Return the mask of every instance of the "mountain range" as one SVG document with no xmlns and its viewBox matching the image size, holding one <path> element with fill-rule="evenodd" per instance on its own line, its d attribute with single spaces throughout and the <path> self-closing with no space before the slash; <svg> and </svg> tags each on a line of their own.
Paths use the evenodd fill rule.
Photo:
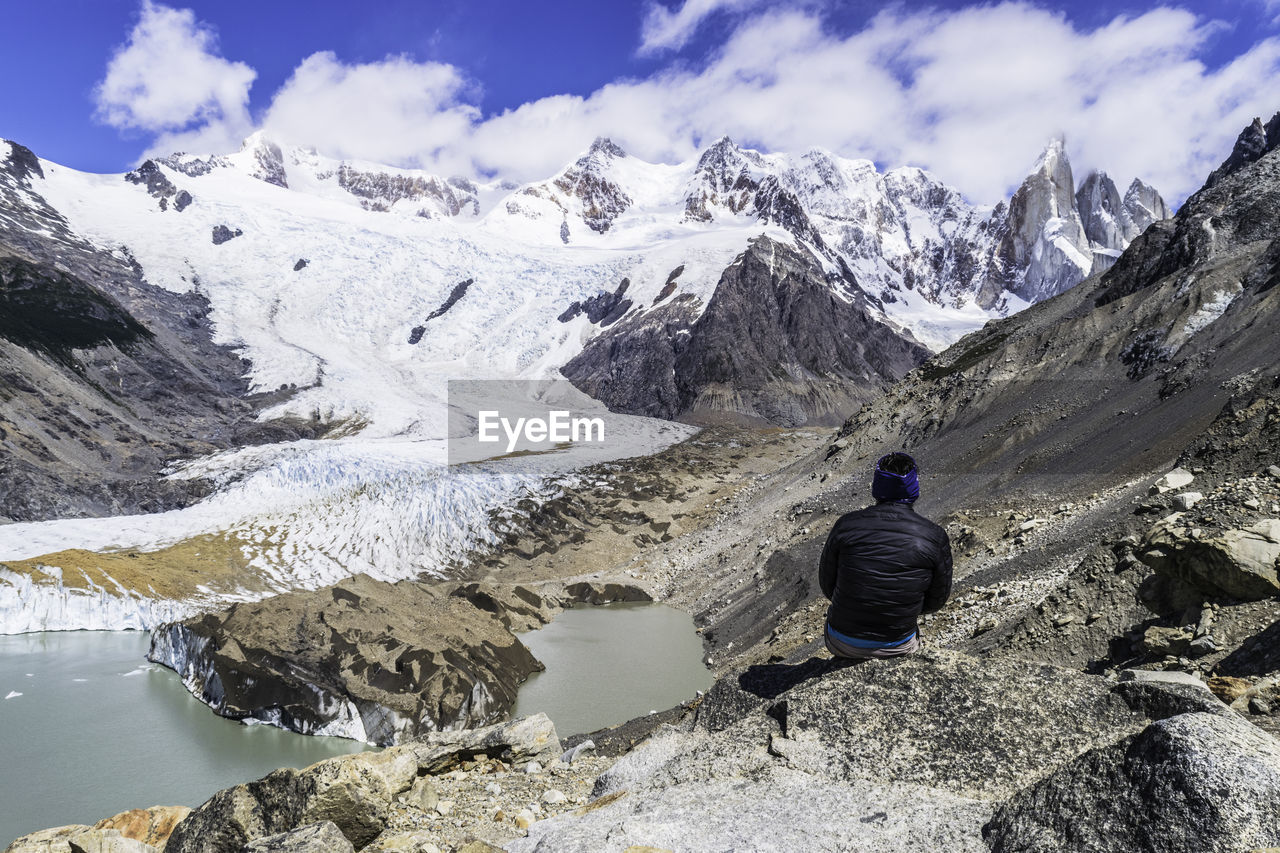
<svg viewBox="0 0 1280 853">
<path fill-rule="evenodd" d="M 204 494 L 204 487 L 154 477 L 169 462 L 248 443 L 319 435 L 337 426 L 373 436 L 442 436 L 444 379 L 564 375 L 618 411 L 704 421 L 723 419 L 784 424 L 835 423 L 959 335 L 1059 292 L 1106 265 L 1145 227 L 1169 213 L 1156 191 L 1136 179 L 1122 198 L 1109 177 L 1093 172 L 1077 188 L 1061 140 L 1053 140 L 1010 201 L 977 207 L 926 171 L 908 167 L 879 172 L 874 164 L 813 150 L 800 155 L 764 154 L 720 139 L 687 164 L 646 164 L 604 138 L 549 180 L 520 187 L 334 159 L 255 136 L 236 155 L 150 159 L 126 175 L 90 175 L 45 161 L 17 143 L 0 142 L 0 256 L 7 257 L 3 300 L 25 317 L 48 316 L 39 300 L 55 300 L 83 326 L 80 339 L 41 324 L 0 328 L 6 406 L 0 514 L 16 520 L 177 507 Z M 726 359 L 727 342 L 742 353 Z"/>
</svg>

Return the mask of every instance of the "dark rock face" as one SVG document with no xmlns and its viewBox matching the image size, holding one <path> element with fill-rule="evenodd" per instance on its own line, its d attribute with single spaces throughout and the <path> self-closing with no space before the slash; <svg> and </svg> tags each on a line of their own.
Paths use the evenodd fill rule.
<svg viewBox="0 0 1280 853">
<path fill-rule="evenodd" d="M 1277 113 L 1264 125 L 1258 117 L 1240 133 L 1228 158 L 1210 175 L 1205 184 L 1206 188 L 1214 186 L 1225 178 L 1257 160 L 1280 145 L 1280 113 Z"/>
<path fill-rule="evenodd" d="M 446 300 L 436 309 L 431 312 L 426 319 L 427 323 L 445 314 L 463 297 L 474 282 L 474 279 L 467 279 L 454 286 Z M 407 342 L 412 345 L 419 343 L 425 334 L 426 328 L 425 324 L 412 328 Z"/>
<path fill-rule="evenodd" d="M 0 166 L 0 170 L 11 178 L 13 182 L 26 187 L 30 187 L 30 179 L 34 177 L 43 178 L 44 174 L 38 158 L 30 149 L 15 142 L 9 142 L 10 149 L 9 156 Z"/>
<path fill-rule="evenodd" d="M 1225 853 L 1280 845 L 1280 743 L 1237 716 L 1192 713 L 1155 722 L 1140 733 L 1115 744 L 1092 750 L 1015 796 L 999 810 L 983 832 L 995 853 L 1050 850 L 1176 853 L 1190 850 Z"/>
<path fill-rule="evenodd" d="M 4 307 L 0 311 L 0 518 L 25 521 L 56 517 L 158 511 L 188 504 L 207 493 L 206 483 L 161 481 L 157 474 L 170 462 L 245 443 L 318 435 L 321 425 L 309 423 L 256 424 L 256 400 L 248 397 L 246 365 L 232 349 L 212 343 L 208 301 L 198 294 L 175 294 L 146 283 L 133 259 L 98 250 L 72 233 L 66 221 L 39 196 L 41 173 L 38 158 L 11 142 L 10 156 L 0 167 L 0 264 Z M 165 177 L 158 169 L 146 169 L 140 179 L 145 186 L 147 175 Z"/>
<path fill-rule="evenodd" d="M 1105 305 L 1145 289 L 1174 274 L 1187 278 L 1196 267 L 1219 266 L 1230 256 L 1243 250 L 1258 256 L 1237 274 L 1257 292 L 1265 292 L 1276 271 L 1280 251 L 1275 242 L 1280 236 L 1280 161 L 1273 153 L 1275 142 L 1267 143 L 1273 147 L 1256 147 L 1258 122 L 1242 134 L 1231 157 L 1209 178 L 1204 187 L 1187 200 L 1172 220 L 1152 225 L 1103 277 L 1103 288 L 1096 304 Z M 1280 136 L 1280 114 L 1267 125 Z M 1264 251 L 1256 244 L 1269 245 Z"/>
<path fill-rule="evenodd" d="M 478 214 L 479 202 L 474 185 L 462 178 L 451 178 L 446 181 L 434 176 L 405 175 L 360 171 L 343 162 L 338 168 L 338 186 L 360 199 L 366 209 L 384 211 L 402 200 L 431 203 L 435 211 L 451 217 L 467 212 Z M 422 216 L 431 216 L 433 211 L 424 208 L 418 212 Z"/>
<path fill-rule="evenodd" d="M 511 632 L 543 624 L 564 602 L 608 600 L 636 594 L 639 590 L 591 586 L 533 588 L 474 584 L 383 583 L 360 575 L 336 585 L 312 592 L 290 593 L 165 626 L 154 632 L 149 658 L 177 670 L 191 691 L 224 717 L 257 719 L 305 733 L 338 734 L 382 745 L 439 729 L 483 726 L 504 718 L 515 698 L 518 684 L 542 666 Z"/>
<path fill-rule="evenodd" d="M 646 312 L 628 317 L 588 343 L 584 351 L 561 370 L 576 386 L 616 411 L 662 417 L 716 418 L 724 416 L 789 425 L 836 421 L 924 359 L 928 352 L 869 317 L 858 291 L 836 292 L 843 283 L 828 282 L 815 262 L 786 247 L 761 237 L 725 271 L 706 309 L 699 315 L 694 297 L 679 297 Z"/>
<path fill-rule="evenodd" d="M 761 161 L 757 153 L 744 151 L 734 144 L 729 137 L 724 137 L 703 153 L 695 170 L 696 189 L 686 197 L 684 219 L 691 221 L 711 221 L 714 217 L 710 208 L 722 206 L 734 214 L 739 213 L 752 204 L 759 186 L 751 175 L 751 167 L 760 165 Z"/>
<path fill-rule="evenodd" d="M 304 258 L 299 258 L 293 267 L 293 271 L 298 272 L 305 268 L 309 265 L 309 261 Z"/>
<path fill-rule="evenodd" d="M 34 352 L 41 352 L 74 365 L 73 350 L 109 346 L 124 349 L 139 340 L 150 340 L 155 336 L 125 311 L 118 303 L 72 276 L 11 257 L 0 259 L 0 337 Z"/>
<path fill-rule="evenodd" d="M 447 312 L 463 297 L 474 282 L 474 280 L 470 278 L 456 284 L 446 299 L 439 307 L 431 312 L 426 319 L 428 322 L 441 316 Z"/>
<path fill-rule="evenodd" d="M 243 234 L 242 230 L 238 228 L 234 230 L 223 224 L 219 224 L 212 229 L 212 241 L 214 245 L 221 245 Z"/>
<path fill-rule="evenodd" d="M 161 210 L 167 210 L 172 198 L 176 211 L 182 212 L 193 200 L 189 192 L 177 188 L 162 171 L 154 160 L 145 160 L 136 170 L 125 174 L 125 180 L 135 184 L 145 186 L 149 194 L 157 199 Z"/>
<path fill-rule="evenodd" d="M 285 166 L 283 153 L 279 145 L 262 139 L 255 148 L 255 167 L 253 176 L 267 183 L 284 188 L 288 188 L 287 174 Z"/>
<path fill-rule="evenodd" d="M 613 292 L 602 292 L 581 302 L 575 301 L 563 312 L 557 318 L 559 322 L 566 323 L 585 313 L 591 323 L 603 326 L 611 325 L 623 316 L 631 307 L 633 302 L 623 297 L 630 285 L 630 279 L 624 278 Z"/>
</svg>

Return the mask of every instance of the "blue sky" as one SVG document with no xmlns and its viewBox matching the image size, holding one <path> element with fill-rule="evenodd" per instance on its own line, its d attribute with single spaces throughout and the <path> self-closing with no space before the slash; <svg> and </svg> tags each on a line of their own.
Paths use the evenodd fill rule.
<svg viewBox="0 0 1280 853">
<path fill-rule="evenodd" d="M 1102 166 L 1124 181 L 1140 173 L 1175 198 L 1194 188 L 1248 119 L 1280 110 L 1280 0 L 1223 0 L 1217 3 L 883 4 L 813 0 L 568 0 L 560 2 L 481 0 L 377 0 L 362 6 L 343 2 L 48 0 L 5 4 L 5 50 L 0 53 L 0 135 L 26 144 L 46 158 L 88 171 L 122 171 L 150 152 L 230 150 L 259 127 L 286 144 L 312 145 L 329 154 L 455 173 L 531 179 L 552 173 L 602 133 L 641 157 L 673 163 L 723 134 L 765 149 L 800 151 L 814 145 L 891 166 L 913 164 L 931 169 L 978 201 L 993 201 L 1025 172 L 1049 135 L 1064 133 L 1077 168 Z"/>
</svg>

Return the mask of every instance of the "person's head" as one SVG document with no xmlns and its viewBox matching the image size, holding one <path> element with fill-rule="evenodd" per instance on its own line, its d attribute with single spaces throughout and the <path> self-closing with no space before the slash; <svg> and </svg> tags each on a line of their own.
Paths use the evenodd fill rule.
<svg viewBox="0 0 1280 853">
<path fill-rule="evenodd" d="M 873 476 L 872 495 L 877 502 L 895 502 L 913 504 L 919 497 L 918 470 L 914 459 L 906 453 L 894 452 L 881 457 L 877 463 Z"/>
</svg>

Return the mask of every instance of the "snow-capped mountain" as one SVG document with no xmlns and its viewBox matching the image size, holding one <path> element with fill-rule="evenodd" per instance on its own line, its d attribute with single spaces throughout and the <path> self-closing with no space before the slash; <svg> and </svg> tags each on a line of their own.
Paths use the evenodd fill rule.
<svg viewBox="0 0 1280 853">
<path fill-rule="evenodd" d="M 267 415 L 360 419 L 381 435 L 440 432 L 429 402 L 443 399 L 443 378 L 552 376 L 596 338 L 644 325 L 641 319 L 679 299 L 684 324 L 699 320 L 733 262 L 760 236 L 793 249 L 813 267 L 796 280 L 820 280 L 831 298 L 861 306 L 873 338 L 899 336 L 937 350 L 991 319 L 1060 292 L 1107 263 L 1149 222 L 1168 213 L 1157 192 L 1136 180 L 1122 201 L 1106 175 L 1091 174 L 1077 191 L 1062 141 L 1054 139 L 1010 202 L 976 207 L 928 172 L 910 166 L 879 172 L 871 161 L 846 159 L 815 149 L 797 156 L 753 151 L 722 138 L 692 161 L 673 165 L 642 162 L 604 138 L 551 179 L 520 187 L 334 159 L 305 148 L 283 148 L 258 133 L 232 156 L 150 159 L 125 176 L 87 175 L 46 161 L 24 192 L 56 213 L 76 238 L 130 258 L 148 284 L 176 294 L 196 293 L 208 300 L 216 342 L 234 346 L 249 363 L 252 391 L 297 390 Z M 850 350 L 848 363 L 829 364 L 833 376 L 875 384 L 894 380 L 900 365 L 881 376 Z M 573 312 L 572 305 L 604 305 L 610 310 Z M 630 409 L 653 410 L 640 399 Z"/>
<path fill-rule="evenodd" d="M 1097 239 L 1108 247 L 1164 204 L 1140 186 L 1118 209 L 1107 192 L 1082 193 L 1090 214 L 1083 218 L 1060 145 L 1008 204 L 979 208 L 922 169 L 889 170 L 815 150 L 796 156 L 755 152 L 723 139 L 686 164 L 648 164 L 603 139 L 550 179 L 521 187 L 340 160 L 254 136 L 231 156 L 150 159 L 126 175 L 91 175 L 41 160 L 22 146 L 0 141 L 0 255 L 18 259 L 0 275 L 0 296 L 19 305 L 47 296 L 55 322 L 0 334 L 0 374 L 10 391 L 0 429 L 0 504 L 12 520 L 64 519 L 0 526 L 0 561 L 123 547 L 149 551 L 213 536 L 238 568 L 211 584 L 176 578 L 159 598 L 205 603 L 319 585 L 360 570 L 388 579 L 444 569 L 453 552 L 440 546 L 442 524 L 454 549 L 485 535 L 490 514 L 560 471 L 553 461 L 515 472 L 443 475 L 447 379 L 566 377 L 616 410 L 635 414 L 793 424 L 839 420 L 927 357 L 927 351 L 1084 277 L 1086 263 L 1052 265 L 1060 244 L 1087 258 L 1086 221 L 1120 222 Z M 85 604 L 104 596 L 146 622 L 156 578 L 57 568 L 66 560 L 6 578 L 17 596 L 6 613 L 38 613 L 41 627 L 79 627 L 114 609 Z M 635 419 L 630 447 L 658 448 L 686 434 L 670 424 Z M 93 334 L 54 342 L 69 312 Z M 338 425 L 341 438 L 302 442 Z"/>
</svg>

